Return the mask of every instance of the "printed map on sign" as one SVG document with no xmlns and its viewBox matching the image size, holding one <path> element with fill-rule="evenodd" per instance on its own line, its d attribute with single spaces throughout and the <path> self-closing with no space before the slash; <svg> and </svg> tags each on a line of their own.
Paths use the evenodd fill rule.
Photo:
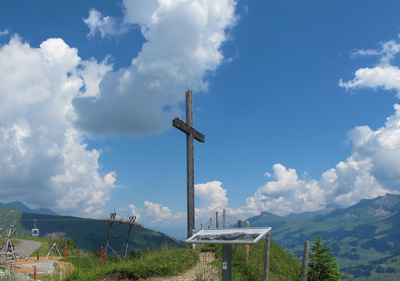
<svg viewBox="0 0 400 281">
<path fill-rule="evenodd" d="M 271 230 L 269 226 L 268 228 L 248 228 L 212 229 L 208 229 L 202 230 L 185 241 L 186 243 L 199 244 L 255 244 Z"/>
</svg>

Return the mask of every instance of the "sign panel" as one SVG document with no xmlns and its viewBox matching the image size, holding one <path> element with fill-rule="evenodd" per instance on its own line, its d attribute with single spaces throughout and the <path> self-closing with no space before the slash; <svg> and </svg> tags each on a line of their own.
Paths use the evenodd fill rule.
<svg viewBox="0 0 400 281">
<path fill-rule="evenodd" d="M 192 244 L 255 244 L 263 237 L 269 232 L 271 231 L 271 226 L 266 228 L 234 228 L 212 229 L 206 229 L 202 230 L 191 237 L 184 242 Z"/>
<path fill-rule="evenodd" d="M 227 270 L 228 268 L 227 262 L 223 262 L 222 270 L 223 268 L 223 270 Z"/>
</svg>

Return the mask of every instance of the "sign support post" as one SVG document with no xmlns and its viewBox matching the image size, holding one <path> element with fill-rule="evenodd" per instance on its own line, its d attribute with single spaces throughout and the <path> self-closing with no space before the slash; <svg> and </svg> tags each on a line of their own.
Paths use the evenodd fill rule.
<svg viewBox="0 0 400 281">
<path fill-rule="evenodd" d="M 232 248 L 232 244 L 223 244 L 222 247 L 222 262 L 223 260 L 222 269 L 222 281 L 231 281 L 231 272 Z"/>
<path fill-rule="evenodd" d="M 232 262 L 232 244 L 255 244 L 267 235 L 267 242 L 270 238 L 271 227 L 265 227 L 263 228 L 239 228 L 209 229 L 204 229 L 194 235 L 184 242 L 188 244 L 222 244 L 222 281 L 231 281 L 232 275 L 231 276 Z M 267 267 L 269 262 L 269 243 L 267 243 L 265 260 Z M 264 280 L 268 280 L 268 269 L 265 273 Z"/>
</svg>

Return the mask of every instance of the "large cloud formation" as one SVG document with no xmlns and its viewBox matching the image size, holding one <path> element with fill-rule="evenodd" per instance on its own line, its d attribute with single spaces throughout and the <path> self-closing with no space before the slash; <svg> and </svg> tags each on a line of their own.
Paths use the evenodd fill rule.
<svg viewBox="0 0 400 281">
<path fill-rule="evenodd" d="M 57 212 L 80 215 L 99 216 L 115 185 L 116 172 L 102 173 L 99 162 L 100 150 L 88 150 L 85 137 L 116 137 L 124 135 L 134 136 L 161 132 L 170 126 L 170 120 L 178 114 L 177 103 L 184 99 L 184 92 L 189 88 L 195 90 L 207 88 L 206 75 L 214 71 L 224 61 L 221 46 L 228 36 L 228 30 L 235 22 L 235 3 L 231 0 L 214 1 L 208 0 L 188 1 L 144 0 L 123 1 L 125 18 L 118 19 L 101 14 L 94 9 L 89 10 L 89 16 L 83 20 L 90 29 L 87 37 L 94 38 L 100 33 L 101 38 L 127 35 L 132 28 L 139 26 L 146 41 L 137 57 L 132 58 L 131 67 L 114 70 L 107 57 L 101 63 L 93 59 L 83 60 L 78 56 L 78 50 L 67 45 L 61 38 L 46 39 L 37 49 L 32 47 L 16 34 L 0 48 L 0 196 L 5 200 L 17 199 L 29 204 L 52 208 Z M 161 206 L 147 201 L 147 211 L 150 216 L 166 209 Z M 131 205 L 132 212 L 140 210 Z M 0 35 L 7 35 L 9 31 L 2 31 Z"/>
<path fill-rule="evenodd" d="M 115 173 L 100 174 L 98 161 L 99 152 L 95 150 L 87 150 L 83 137 L 71 124 L 73 110 L 71 101 L 74 97 L 91 95 L 98 91 L 97 86 L 100 78 L 110 69 L 105 62 L 99 64 L 95 61 L 83 61 L 78 57 L 76 49 L 70 47 L 61 39 L 49 39 L 42 43 L 39 48 L 32 48 L 15 35 L 9 43 L 2 46 L 0 50 L 0 172 L 2 185 L 0 192 L 1 198 L 18 199 L 28 203 L 42 206 L 53 207 L 58 211 L 74 213 L 78 210 L 83 210 L 88 215 L 98 214 L 114 187 Z M 82 92 L 81 88 L 85 85 L 86 91 Z"/>
<path fill-rule="evenodd" d="M 146 41 L 137 57 L 133 59 L 130 67 L 109 73 L 100 84 L 100 90 L 96 96 L 74 98 L 73 103 L 77 117 L 74 124 L 92 136 L 124 135 L 128 134 L 134 136 L 160 132 L 170 127 L 170 120 L 179 114 L 177 104 L 184 99 L 184 92 L 189 88 L 196 90 L 207 88 L 206 74 L 215 70 L 223 62 L 223 55 L 221 51 L 221 45 L 227 38 L 227 29 L 235 23 L 234 9 L 235 5 L 232 0 L 214 1 L 207 0 L 197 1 L 170 1 L 162 0 L 140 1 L 136 0 L 130 1 L 123 1 L 126 9 L 124 21 L 125 25 L 139 25 Z M 103 15 L 93 10 L 85 21 L 90 26 L 90 36 L 99 33 L 102 37 L 120 34 L 115 31 L 116 20 Z"/>
</svg>

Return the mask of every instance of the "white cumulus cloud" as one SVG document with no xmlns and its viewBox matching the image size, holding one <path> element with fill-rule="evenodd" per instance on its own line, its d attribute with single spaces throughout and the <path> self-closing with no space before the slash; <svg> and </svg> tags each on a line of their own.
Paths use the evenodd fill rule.
<svg viewBox="0 0 400 281">
<path fill-rule="evenodd" d="M 115 18 L 108 16 L 104 16 L 98 11 L 94 9 L 90 9 L 88 18 L 82 19 L 86 23 L 90 30 L 87 37 L 94 38 L 98 32 L 102 38 L 109 36 L 111 37 L 124 34 L 128 32 L 128 27 L 119 20 Z"/>
<path fill-rule="evenodd" d="M 208 218 L 209 216 L 217 211 L 221 211 L 228 207 L 227 190 L 222 188 L 222 182 L 216 181 L 209 182 L 202 184 L 195 184 L 195 195 L 199 200 L 199 206 L 195 209 L 196 217 L 204 217 Z"/>
<path fill-rule="evenodd" d="M 272 176 L 273 180 L 260 187 L 252 197 L 247 198 L 247 206 L 240 208 L 244 211 L 255 214 L 265 211 L 272 212 L 279 215 L 285 215 L 291 213 L 298 213 L 306 211 L 315 211 L 321 209 L 326 204 L 323 194 L 324 194 L 318 182 L 314 180 L 305 180 L 299 179 L 296 170 L 288 168 L 280 164 L 276 164 L 272 167 L 274 172 Z"/>
<path fill-rule="evenodd" d="M 17 199 L 29 204 L 52 208 L 61 213 L 76 214 L 92 216 L 98 216 L 115 186 L 116 172 L 102 172 L 99 162 L 100 151 L 87 148 L 86 137 L 116 137 L 124 135 L 134 136 L 161 132 L 170 127 L 171 120 L 179 114 L 178 103 L 184 100 L 184 94 L 187 89 L 200 90 L 207 89 L 207 75 L 217 69 L 224 59 L 221 46 L 229 38 L 229 30 L 235 23 L 235 2 L 231 0 L 213 1 L 209 0 L 149 1 L 125 0 L 123 4 L 123 17 L 119 19 L 101 13 L 92 8 L 83 20 L 89 28 L 88 37 L 92 38 L 98 35 L 103 38 L 126 35 L 134 27 L 139 27 L 146 41 L 137 57 L 132 57 L 131 67 L 114 70 L 107 56 L 101 63 L 93 59 L 81 60 L 77 48 L 72 48 L 60 38 L 47 39 L 37 48 L 32 47 L 15 34 L 7 44 L 0 45 L 0 185 L 0 197 L 10 200 Z M 144 211 L 132 205 L 129 210 L 135 215 L 181 218 L 183 213 L 173 214 L 169 208 L 146 200 Z M 0 32 L 0 36 L 8 34 L 6 30 Z"/>
<path fill-rule="evenodd" d="M 374 56 L 379 57 L 379 61 L 375 67 L 360 68 L 355 73 L 355 77 L 350 81 L 345 82 L 342 80 L 339 81 L 339 86 L 343 87 L 349 90 L 353 89 L 368 88 L 377 89 L 381 88 L 385 90 L 393 90 L 397 92 L 397 97 L 400 97 L 400 71 L 398 66 L 392 64 L 392 62 L 400 52 L 400 42 L 391 39 L 390 41 L 381 43 L 378 49 L 359 50 L 353 54 L 355 57 L 360 56 Z"/>
<path fill-rule="evenodd" d="M 82 61 L 77 54 L 77 50 L 68 46 L 62 39 L 49 39 L 43 42 L 39 48 L 32 48 L 18 36 L 13 36 L 12 40 L 0 47 L 0 180 L 1 184 L 0 195 L 3 199 L 17 199 L 29 204 L 49 207 L 61 213 L 77 214 L 83 211 L 85 215 L 96 216 L 102 212 L 102 207 L 113 189 L 116 176 L 114 172 L 102 174 L 98 164 L 99 151 L 87 149 L 84 137 L 70 124 L 74 114 L 71 102 L 74 97 L 95 94 L 101 76 L 111 68 L 105 63 L 98 64 L 95 60 Z M 81 90 L 86 87 L 87 91 Z"/>
<path fill-rule="evenodd" d="M 182 0 L 178 1 L 124 1 L 125 9 L 125 25 L 139 25 L 146 41 L 137 57 L 133 58 L 131 66 L 125 69 L 120 69 L 107 75 L 100 84 L 100 93 L 95 97 L 77 97 L 72 101 L 77 115 L 75 125 L 93 136 L 113 136 L 128 135 L 135 136 L 161 132 L 170 127 L 170 121 L 180 113 L 177 107 L 178 103 L 184 100 L 184 94 L 187 89 L 200 90 L 207 88 L 206 75 L 215 70 L 224 61 L 220 45 L 228 39 L 227 30 L 233 26 L 236 20 L 234 13 L 235 9 L 235 2 L 231 0 L 213 1 L 209 0 L 195 1 Z M 88 18 L 87 22 L 91 28 L 91 34 L 102 27 L 108 25 L 109 19 L 91 10 L 92 17 Z"/>
<path fill-rule="evenodd" d="M 136 216 L 136 221 L 140 221 L 141 216 L 140 211 L 141 213 L 141 209 L 132 204 L 131 203 L 128 207 L 130 211 L 131 215 Z"/>
<path fill-rule="evenodd" d="M 347 89 L 368 88 L 366 87 L 375 89 L 382 88 L 386 90 L 393 90 L 397 91 L 398 98 L 400 95 L 399 91 L 400 87 L 400 69 L 395 66 L 377 66 L 373 68 L 363 68 L 356 71 L 355 76 L 353 80 L 346 82 L 340 81 L 339 85 Z"/>
<path fill-rule="evenodd" d="M 178 220 L 181 224 L 186 216 L 186 213 L 180 212 L 173 214 L 170 208 L 163 206 L 160 204 L 155 203 L 148 201 L 144 201 L 144 205 L 146 208 L 146 215 L 149 220 L 154 223 L 155 222 L 159 224 L 162 223 L 165 225 L 169 225 L 174 222 Z"/>
</svg>

